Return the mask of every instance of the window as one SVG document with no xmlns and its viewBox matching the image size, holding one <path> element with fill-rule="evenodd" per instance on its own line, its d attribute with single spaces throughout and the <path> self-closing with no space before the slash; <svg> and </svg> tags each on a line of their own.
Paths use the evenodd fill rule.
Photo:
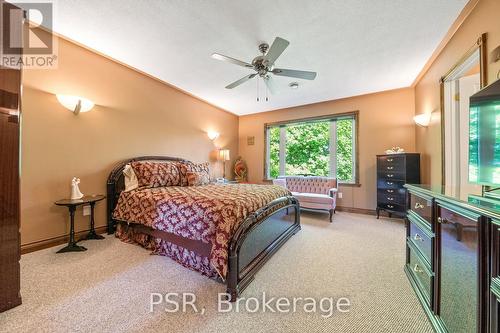
<svg viewBox="0 0 500 333">
<path fill-rule="evenodd" d="M 342 183 L 356 183 L 356 132 L 357 112 L 348 114 L 280 123 L 265 125 L 266 139 L 266 154 L 265 173 L 268 178 L 274 178 L 285 175 L 311 175 L 336 177 Z"/>
</svg>

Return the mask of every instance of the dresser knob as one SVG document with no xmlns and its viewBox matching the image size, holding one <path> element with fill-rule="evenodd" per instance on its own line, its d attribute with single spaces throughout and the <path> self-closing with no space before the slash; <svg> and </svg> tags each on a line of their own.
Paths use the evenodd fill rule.
<svg viewBox="0 0 500 333">
<path fill-rule="evenodd" d="M 393 193 L 395 191 L 393 190 L 387 190 L 388 193 Z"/>
<path fill-rule="evenodd" d="M 423 239 L 417 232 L 414 236 L 414 240 L 417 241 L 423 241 Z"/>
<path fill-rule="evenodd" d="M 392 174 L 387 174 L 387 177 L 391 178 L 395 175 Z"/>
<path fill-rule="evenodd" d="M 395 207 L 392 205 L 387 205 L 387 207 L 392 209 L 393 208 Z"/>
<path fill-rule="evenodd" d="M 394 159 L 390 158 L 386 160 L 389 162 L 393 162 L 393 160 Z"/>
<path fill-rule="evenodd" d="M 391 197 L 387 197 L 387 198 L 389 201 L 393 201 L 395 199 Z"/>
<path fill-rule="evenodd" d="M 448 221 L 446 219 L 439 217 L 437 219 L 438 223 L 442 224 L 446 224 Z"/>
<path fill-rule="evenodd" d="M 423 271 L 419 266 L 418 264 L 415 264 L 414 269 L 413 267 L 414 272 L 419 273 L 419 274 L 423 273 Z"/>
<path fill-rule="evenodd" d="M 395 183 L 391 182 L 387 182 L 388 185 L 393 185 Z"/>
<path fill-rule="evenodd" d="M 395 167 L 390 166 L 387 167 L 388 170 L 391 170 Z"/>
</svg>

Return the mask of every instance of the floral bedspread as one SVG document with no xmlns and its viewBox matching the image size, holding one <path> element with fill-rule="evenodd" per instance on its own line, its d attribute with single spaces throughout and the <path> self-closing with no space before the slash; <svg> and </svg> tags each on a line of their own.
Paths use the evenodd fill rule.
<svg viewBox="0 0 500 333">
<path fill-rule="evenodd" d="M 194 240 L 198 240 L 212 245 L 209 260 L 210 264 L 221 277 L 225 280 L 228 269 L 228 249 L 232 236 L 238 227 L 248 215 L 277 198 L 290 195 L 289 191 L 282 187 L 271 185 L 237 184 L 209 184 L 211 185 L 184 187 L 176 186 L 139 189 L 121 193 L 113 215 L 115 219 L 142 224 L 158 230 L 169 232 L 179 236 Z"/>
</svg>

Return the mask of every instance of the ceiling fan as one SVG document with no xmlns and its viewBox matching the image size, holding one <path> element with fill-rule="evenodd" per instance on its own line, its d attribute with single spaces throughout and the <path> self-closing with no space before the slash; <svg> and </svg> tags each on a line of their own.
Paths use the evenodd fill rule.
<svg viewBox="0 0 500 333">
<path fill-rule="evenodd" d="M 304 79 L 310 80 L 314 80 L 317 74 L 316 72 L 276 68 L 274 66 L 275 62 L 278 58 L 288 46 L 290 42 L 280 37 L 276 37 L 270 48 L 266 42 L 259 45 L 259 49 L 262 55 L 256 57 L 252 60 L 251 64 L 246 62 L 242 61 L 223 55 L 216 53 L 212 53 L 212 58 L 234 64 L 254 70 L 256 72 L 246 76 L 226 86 L 225 89 L 232 89 L 259 75 L 263 79 L 270 92 L 274 93 L 275 89 L 271 74 L 282 76 Z"/>
</svg>

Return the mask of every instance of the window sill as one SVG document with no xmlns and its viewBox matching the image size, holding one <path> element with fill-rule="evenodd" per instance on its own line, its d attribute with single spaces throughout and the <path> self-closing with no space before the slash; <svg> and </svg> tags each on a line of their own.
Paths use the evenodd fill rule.
<svg viewBox="0 0 500 333">
<path fill-rule="evenodd" d="M 337 184 L 339 185 L 337 186 L 342 187 L 360 187 L 363 186 L 359 183 L 343 183 L 341 182 Z M 261 181 L 269 183 L 273 181 L 273 179 L 272 179 L 265 178 Z"/>
<path fill-rule="evenodd" d="M 341 187 L 360 187 L 363 186 L 359 183 L 339 183 L 338 186 Z"/>
</svg>

